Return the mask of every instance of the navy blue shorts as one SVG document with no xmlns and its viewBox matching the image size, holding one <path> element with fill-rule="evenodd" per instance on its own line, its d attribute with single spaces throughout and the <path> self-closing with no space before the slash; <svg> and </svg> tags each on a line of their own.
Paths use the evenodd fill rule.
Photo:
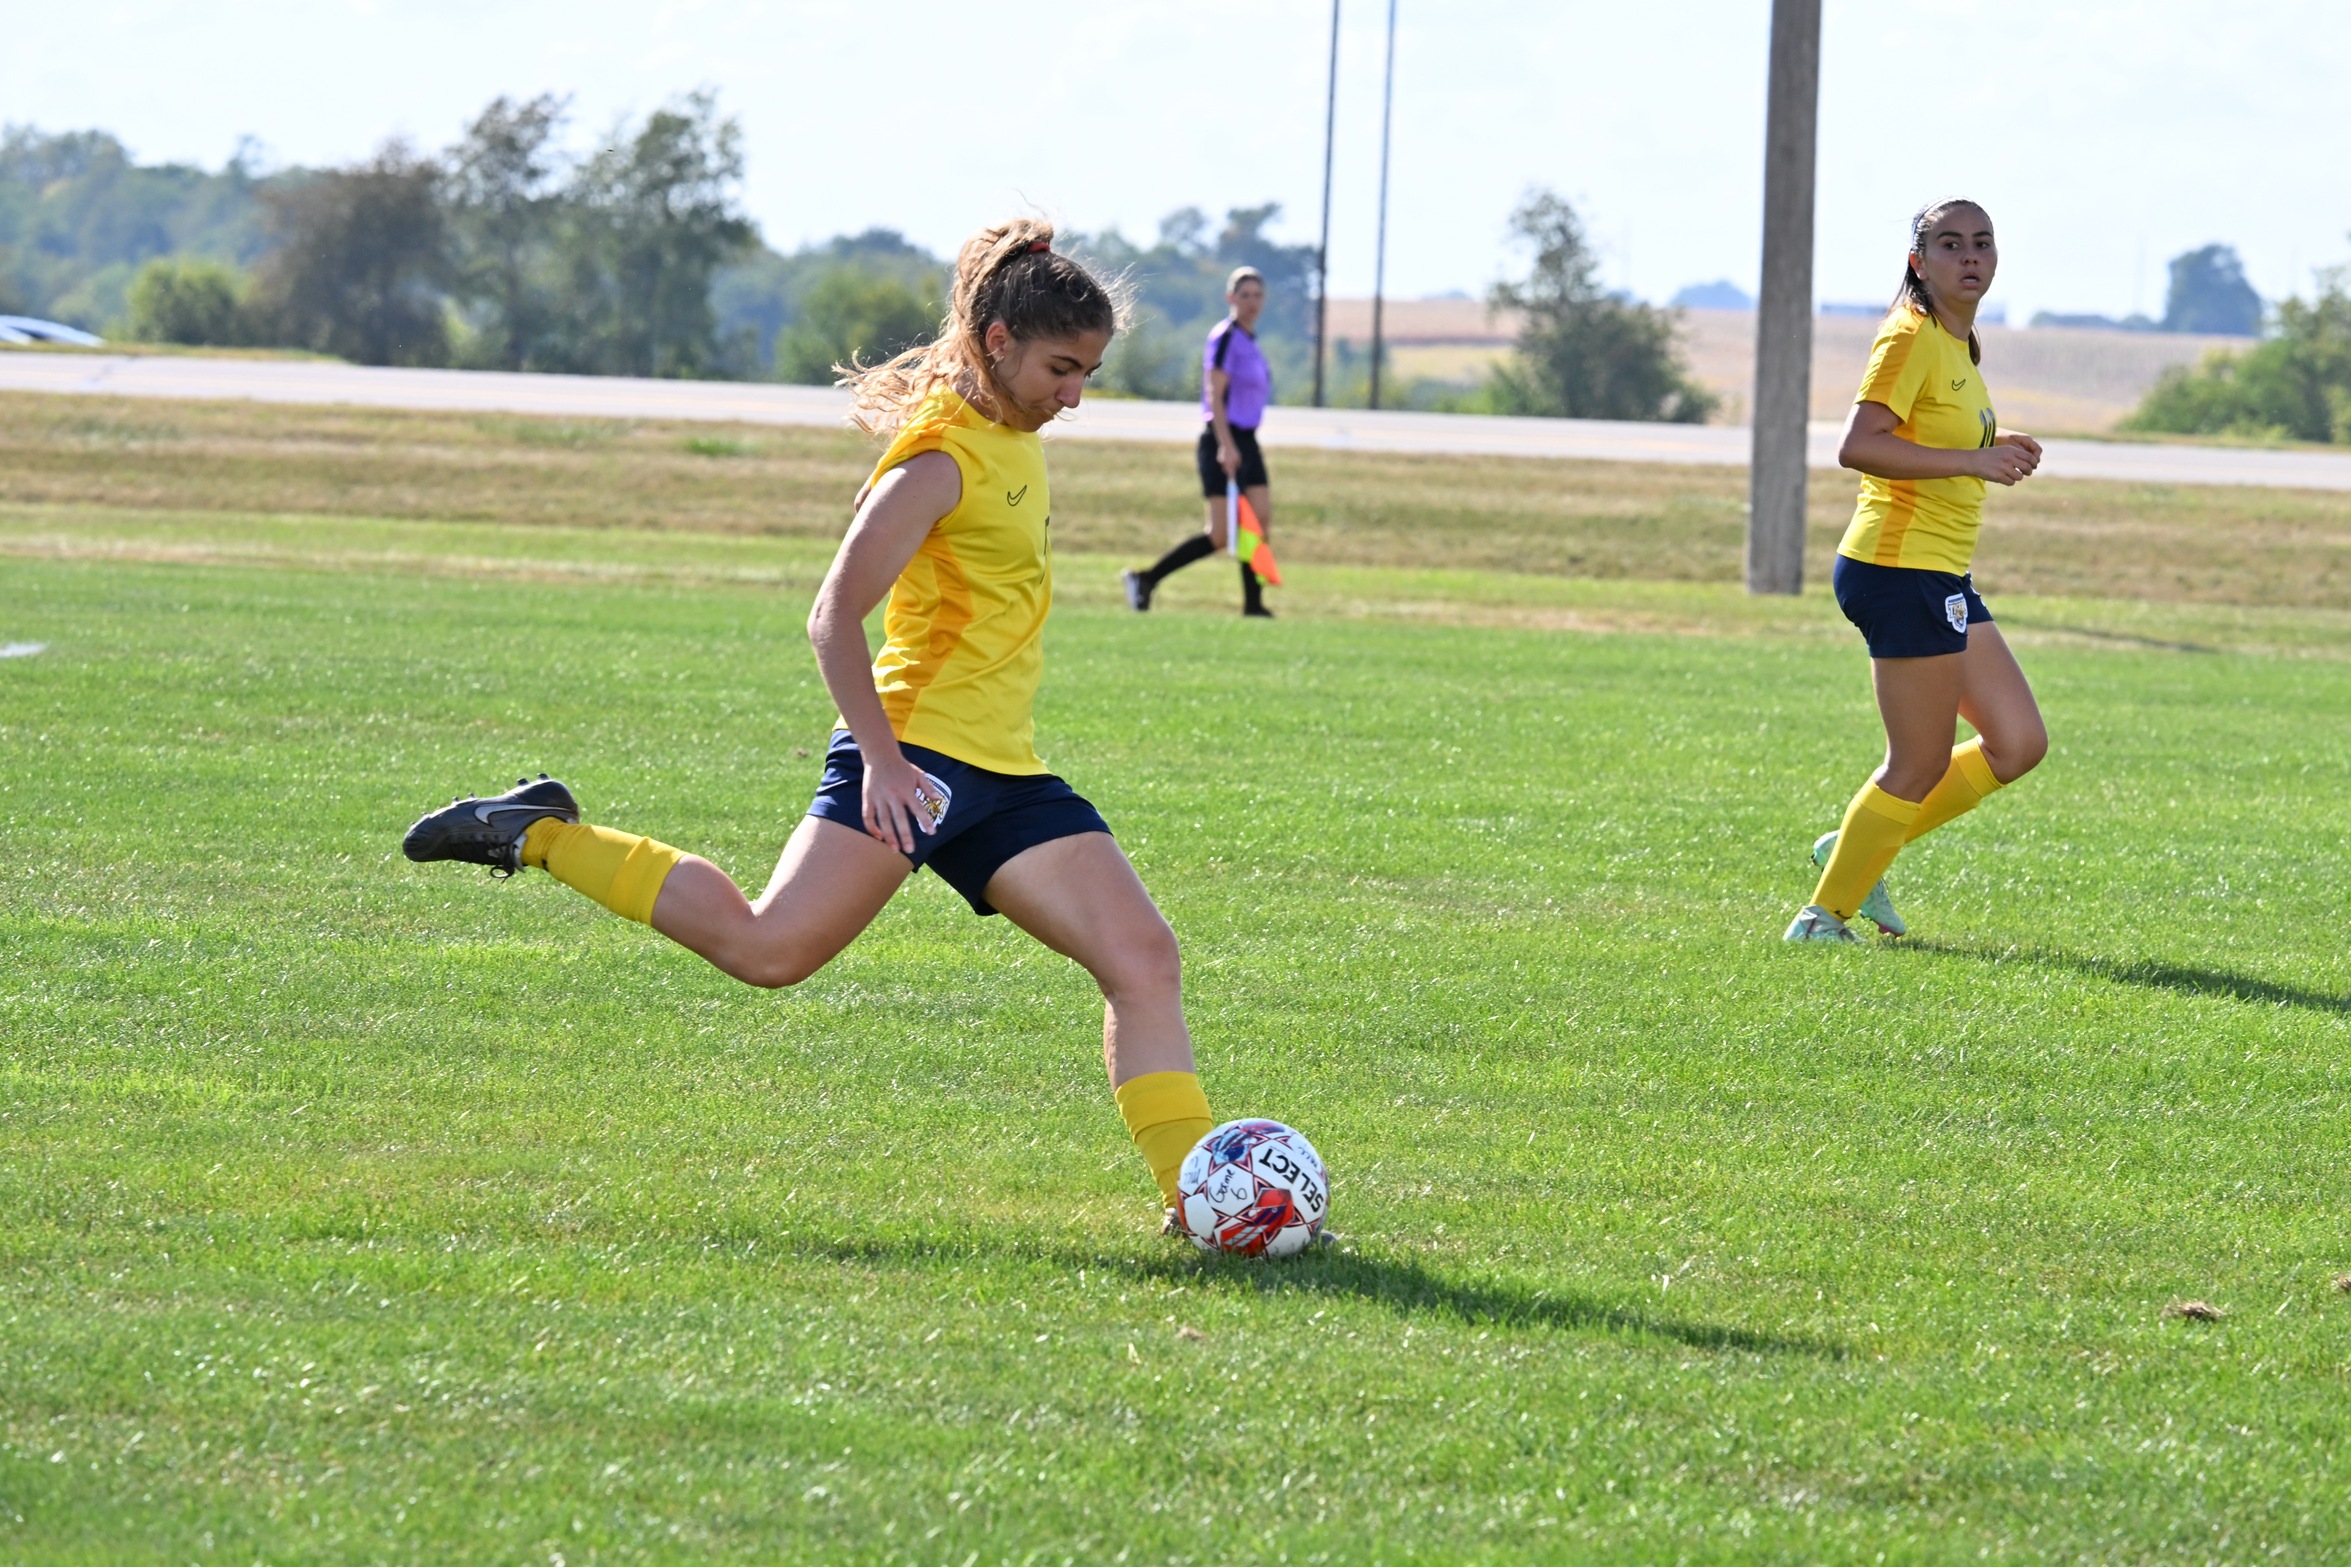
<svg viewBox="0 0 2351 1567">
<path fill-rule="evenodd" d="M 1972 584 L 1971 575 L 1877 565 L 1840 555 L 1835 560 L 1832 583 L 1840 609 L 1863 634 L 1872 658 L 1920 658 L 1965 652 L 1969 625 L 1994 619 Z"/>
<path fill-rule="evenodd" d="M 967 900 L 977 915 L 986 916 L 999 912 L 983 896 L 988 882 L 1005 863 L 1032 846 L 1084 833 L 1111 831 L 1096 809 L 1057 775 L 1007 775 L 982 769 L 924 747 L 901 745 L 906 759 L 947 785 L 952 801 L 935 834 L 915 833 L 915 852 L 909 857 L 916 869 L 928 866 Z M 822 779 L 808 815 L 866 832 L 862 811 L 863 757 L 852 736 L 842 730 L 833 734 Z"/>
</svg>

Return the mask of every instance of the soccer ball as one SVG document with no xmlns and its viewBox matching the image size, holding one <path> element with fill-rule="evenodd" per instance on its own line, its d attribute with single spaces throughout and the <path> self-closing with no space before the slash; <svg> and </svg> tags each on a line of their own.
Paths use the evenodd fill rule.
<svg viewBox="0 0 2351 1567">
<path fill-rule="evenodd" d="M 1188 1154 L 1179 1172 L 1178 1214 L 1185 1231 L 1203 1250 L 1249 1256 L 1284 1257 L 1306 1248 L 1318 1237 L 1328 1212 L 1329 1186 L 1323 1163 L 1305 1136 L 1276 1121 L 1254 1119 L 1228 1122 L 1210 1131 Z"/>
</svg>

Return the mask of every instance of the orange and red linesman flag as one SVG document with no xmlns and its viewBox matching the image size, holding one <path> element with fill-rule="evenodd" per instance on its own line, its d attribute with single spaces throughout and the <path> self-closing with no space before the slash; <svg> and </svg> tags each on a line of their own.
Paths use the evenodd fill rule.
<svg viewBox="0 0 2351 1567">
<path fill-rule="evenodd" d="M 1229 481 L 1227 490 L 1228 512 L 1228 537 L 1231 553 L 1247 565 L 1265 583 L 1276 586 L 1282 585 L 1282 578 L 1261 524 L 1235 481 Z"/>
</svg>

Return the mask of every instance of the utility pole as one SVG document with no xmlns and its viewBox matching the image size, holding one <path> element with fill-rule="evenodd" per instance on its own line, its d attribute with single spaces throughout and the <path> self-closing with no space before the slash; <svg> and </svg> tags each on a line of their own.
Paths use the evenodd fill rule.
<svg viewBox="0 0 2351 1567">
<path fill-rule="evenodd" d="M 1326 94 L 1326 135 L 1320 235 L 1317 257 L 1313 406 L 1325 406 L 1325 367 L 1327 334 L 1328 260 L 1335 120 L 1335 105 L 1341 0 L 1332 0 L 1328 74 Z"/>
<path fill-rule="evenodd" d="M 1821 0 L 1773 0 L 1769 56 L 1761 287 L 1756 316 L 1756 374 L 1751 420 L 1751 461 L 1746 580 L 1750 594 L 1793 594 L 1801 592 L 1805 535 L 1809 399 L 1813 318 L 1813 262 Z"/>
<path fill-rule="evenodd" d="M 1382 131 L 1369 392 L 1369 406 L 1376 411 L 1380 406 L 1381 362 L 1384 352 L 1383 318 L 1385 238 L 1387 223 L 1390 139 L 1397 0 L 1389 0 L 1387 15 L 1386 52 L 1383 92 Z"/>
</svg>

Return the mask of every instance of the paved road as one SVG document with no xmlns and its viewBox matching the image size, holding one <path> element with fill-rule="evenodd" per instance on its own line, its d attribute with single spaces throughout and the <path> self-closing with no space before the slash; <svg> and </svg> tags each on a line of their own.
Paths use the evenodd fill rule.
<svg viewBox="0 0 2351 1567">
<path fill-rule="evenodd" d="M 0 351 L 0 390 L 500 412 L 582 417 L 690 420 L 837 427 L 845 420 L 847 401 L 838 390 L 759 383 L 702 382 L 359 367 L 329 362 Z M 1270 411 L 1261 437 L 1267 446 L 1395 452 L 1741 466 L 1749 439 L 1744 428 L 1281 407 Z M 2044 472 L 2051 476 L 2205 485 L 2241 485 L 2351 491 L 2351 454 L 2052 440 Z M 1191 443 L 1201 427 L 1193 405 L 1096 399 L 1053 428 L 1057 438 Z M 1833 468 L 1837 428 L 1816 423 L 1811 430 L 1811 465 Z"/>
</svg>

